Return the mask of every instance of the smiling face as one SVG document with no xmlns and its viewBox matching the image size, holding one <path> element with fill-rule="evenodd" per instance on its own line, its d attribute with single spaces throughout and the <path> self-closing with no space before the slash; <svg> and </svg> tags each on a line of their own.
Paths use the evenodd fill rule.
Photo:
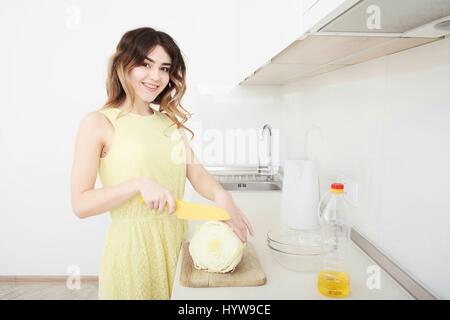
<svg viewBox="0 0 450 320">
<path fill-rule="evenodd" d="M 130 71 L 129 80 L 135 94 L 136 103 L 143 103 L 147 104 L 153 101 L 165 88 L 168 84 L 170 79 L 170 69 L 171 59 L 162 46 L 158 45 L 151 50 L 142 64 L 135 67 Z"/>
</svg>

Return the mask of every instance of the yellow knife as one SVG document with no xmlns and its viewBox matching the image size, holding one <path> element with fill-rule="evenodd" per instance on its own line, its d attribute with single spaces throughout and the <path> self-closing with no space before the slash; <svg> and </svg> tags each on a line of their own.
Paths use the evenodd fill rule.
<svg viewBox="0 0 450 320">
<path fill-rule="evenodd" d="M 194 203 L 182 200 L 176 200 L 176 208 L 174 212 L 179 219 L 198 220 L 229 220 L 230 216 L 226 210 L 215 206 Z M 140 196 L 140 202 L 143 203 L 144 199 Z"/>
</svg>

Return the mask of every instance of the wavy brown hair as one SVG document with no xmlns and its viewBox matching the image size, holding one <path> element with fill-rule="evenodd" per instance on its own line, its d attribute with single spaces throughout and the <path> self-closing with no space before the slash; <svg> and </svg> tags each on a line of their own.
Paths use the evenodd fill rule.
<svg viewBox="0 0 450 320">
<path fill-rule="evenodd" d="M 127 97 L 129 97 L 133 107 L 135 100 L 135 94 L 128 80 L 129 72 L 136 66 L 142 65 L 149 51 L 159 45 L 163 48 L 170 57 L 172 61 L 169 72 L 170 77 L 169 82 L 162 92 L 156 97 L 153 103 L 159 104 L 159 111 L 167 114 L 177 128 L 183 128 L 187 130 L 194 136 L 194 132 L 183 124 L 192 116 L 189 112 L 181 106 L 181 100 L 186 90 L 186 66 L 181 51 L 176 43 L 171 36 L 164 32 L 148 27 L 143 27 L 126 32 L 120 40 L 116 48 L 116 51 L 109 60 L 108 73 L 106 84 L 107 92 L 107 101 L 101 109 L 112 107 L 116 107 L 124 103 Z"/>
</svg>

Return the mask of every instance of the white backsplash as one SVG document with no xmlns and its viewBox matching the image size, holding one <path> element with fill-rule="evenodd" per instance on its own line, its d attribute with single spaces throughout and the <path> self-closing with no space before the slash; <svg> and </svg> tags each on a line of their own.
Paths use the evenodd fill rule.
<svg viewBox="0 0 450 320">
<path fill-rule="evenodd" d="M 194 85 L 186 96 L 185 105 L 189 105 L 189 111 L 194 114 L 187 124 L 187 127 L 193 130 L 195 134 L 194 139 L 191 143 L 197 156 L 205 166 L 236 165 L 257 165 L 258 143 L 260 147 L 261 161 L 266 164 L 266 140 L 257 141 L 260 131 L 265 124 L 271 124 L 273 136 L 273 147 L 275 152 L 274 161 L 278 164 L 279 134 L 281 122 L 281 106 L 280 93 L 281 87 L 275 86 L 237 87 L 229 88 L 225 85 L 211 86 Z"/>
<path fill-rule="evenodd" d="M 311 126 L 315 126 L 316 135 L 309 138 L 310 156 L 317 157 L 321 174 L 321 192 L 325 191 L 331 181 L 341 173 L 358 182 L 358 207 L 353 210 L 354 227 L 359 231 L 438 297 L 450 299 L 450 275 L 442 270 L 450 264 L 450 198 L 448 194 L 450 173 L 450 37 L 440 41 L 292 84 L 282 89 L 283 108 L 281 132 L 281 159 L 304 158 L 305 133 Z"/>
</svg>

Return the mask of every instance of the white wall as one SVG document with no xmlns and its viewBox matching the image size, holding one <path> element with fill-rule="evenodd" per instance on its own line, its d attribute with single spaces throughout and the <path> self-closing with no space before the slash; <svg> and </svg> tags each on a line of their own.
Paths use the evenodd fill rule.
<svg viewBox="0 0 450 320">
<path fill-rule="evenodd" d="M 222 132 L 227 128 L 244 129 L 260 129 L 265 122 L 279 128 L 281 119 L 277 88 L 234 88 L 237 71 L 235 65 L 236 60 L 234 19 L 238 8 L 235 1 L 210 2 L 206 0 L 158 2 L 150 1 L 18 1 L 0 1 L 0 31 L 3 43 L 0 53 L 0 86 L 2 95 L 0 125 L 0 275 L 65 275 L 69 265 L 79 266 L 83 275 L 97 274 L 104 238 L 109 221 L 107 213 L 81 221 L 75 217 L 70 204 L 70 175 L 75 137 L 79 122 L 84 114 L 97 109 L 104 103 L 106 97 L 105 84 L 107 60 L 124 32 L 137 27 L 148 26 L 167 32 L 177 41 L 187 60 L 188 78 L 184 107 L 195 114 L 187 126 L 200 125 L 203 130 L 216 129 Z M 203 137 L 197 133 L 196 142 Z M 188 182 L 187 194 L 192 191 Z"/>
<path fill-rule="evenodd" d="M 450 265 L 450 199 L 449 195 L 450 165 L 450 37 L 440 41 L 292 84 L 283 89 L 282 159 L 306 157 L 303 150 L 305 131 L 311 126 L 320 127 L 323 137 L 322 141 L 317 130 L 311 137 L 311 153 L 318 157 L 321 170 L 321 190 L 325 191 L 338 172 L 342 172 L 359 183 L 359 205 L 353 212 L 355 228 L 361 232 L 415 278 L 441 298 L 450 299 L 450 274 L 444 270 Z"/>
</svg>

